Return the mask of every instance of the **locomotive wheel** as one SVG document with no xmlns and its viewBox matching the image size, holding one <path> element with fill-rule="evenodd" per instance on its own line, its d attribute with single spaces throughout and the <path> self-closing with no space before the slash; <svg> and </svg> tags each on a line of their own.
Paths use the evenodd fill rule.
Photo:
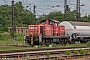
<svg viewBox="0 0 90 60">
<path fill-rule="evenodd" d="M 73 44 L 75 44 L 75 41 L 73 40 L 70 42 Z"/>
<path fill-rule="evenodd" d="M 80 41 L 80 43 L 83 43 L 83 41 Z"/>
<path fill-rule="evenodd" d="M 70 41 L 68 41 L 68 44 L 72 44 L 72 42 Z"/>
</svg>

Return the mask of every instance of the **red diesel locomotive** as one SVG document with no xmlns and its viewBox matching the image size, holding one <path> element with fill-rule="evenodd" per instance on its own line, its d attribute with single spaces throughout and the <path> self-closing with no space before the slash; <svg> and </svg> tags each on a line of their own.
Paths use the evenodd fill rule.
<svg viewBox="0 0 90 60">
<path fill-rule="evenodd" d="M 54 20 L 50 20 L 49 19 L 41 21 L 41 23 L 40 24 L 32 25 L 28 25 L 28 36 L 26 36 L 26 42 L 31 45 L 38 45 L 43 44 L 47 45 L 52 43 L 61 44 L 65 44 L 69 41 L 68 36 L 65 36 L 65 26 L 61 26 L 59 21 Z"/>
</svg>

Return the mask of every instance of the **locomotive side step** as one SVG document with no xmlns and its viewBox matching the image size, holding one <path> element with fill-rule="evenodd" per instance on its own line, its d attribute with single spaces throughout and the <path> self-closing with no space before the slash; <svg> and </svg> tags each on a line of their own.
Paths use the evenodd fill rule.
<svg viewBox="0 0 90 60">
<path fill-rule="evenodd" d="M 45 36 L 42 38 L 68 38 L 68 36 Z"/>
</svg>

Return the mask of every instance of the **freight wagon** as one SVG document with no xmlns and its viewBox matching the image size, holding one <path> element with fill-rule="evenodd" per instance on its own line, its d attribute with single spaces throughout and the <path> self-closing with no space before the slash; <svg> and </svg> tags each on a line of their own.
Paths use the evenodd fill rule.
<svg viewBox="0 0 90 60">
<path fill-rule="evenodd" d="M 71 21 L 64 21 L 59 24 L 65 26 L 65 34 L 69 34 L 69 35 L 71 38 L 71 42 L 74 43 L 76 42 L 85 43 L 89 41 L 90 41 L 90 23 L 88 22 L 77 22 L 73 21 L 75 22 Z"/>
</svg>

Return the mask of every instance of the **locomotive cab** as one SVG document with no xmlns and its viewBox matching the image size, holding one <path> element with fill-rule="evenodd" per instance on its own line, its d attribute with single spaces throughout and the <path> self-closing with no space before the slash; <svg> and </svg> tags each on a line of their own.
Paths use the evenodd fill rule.
<svg viewBox="0 0 90 60">
<path fill-rule="evenodd" d="M 44 26 L 40 24 L 41 25 L 29 25 L 28 28 L 28 36 L 26 36 L 26 40 L 28 44 L 33 45 L 39 45 L 40 44 L 42 37 L 40 40 L 40 36 L 43 35 L 43 28 Z"/>
</svg>

